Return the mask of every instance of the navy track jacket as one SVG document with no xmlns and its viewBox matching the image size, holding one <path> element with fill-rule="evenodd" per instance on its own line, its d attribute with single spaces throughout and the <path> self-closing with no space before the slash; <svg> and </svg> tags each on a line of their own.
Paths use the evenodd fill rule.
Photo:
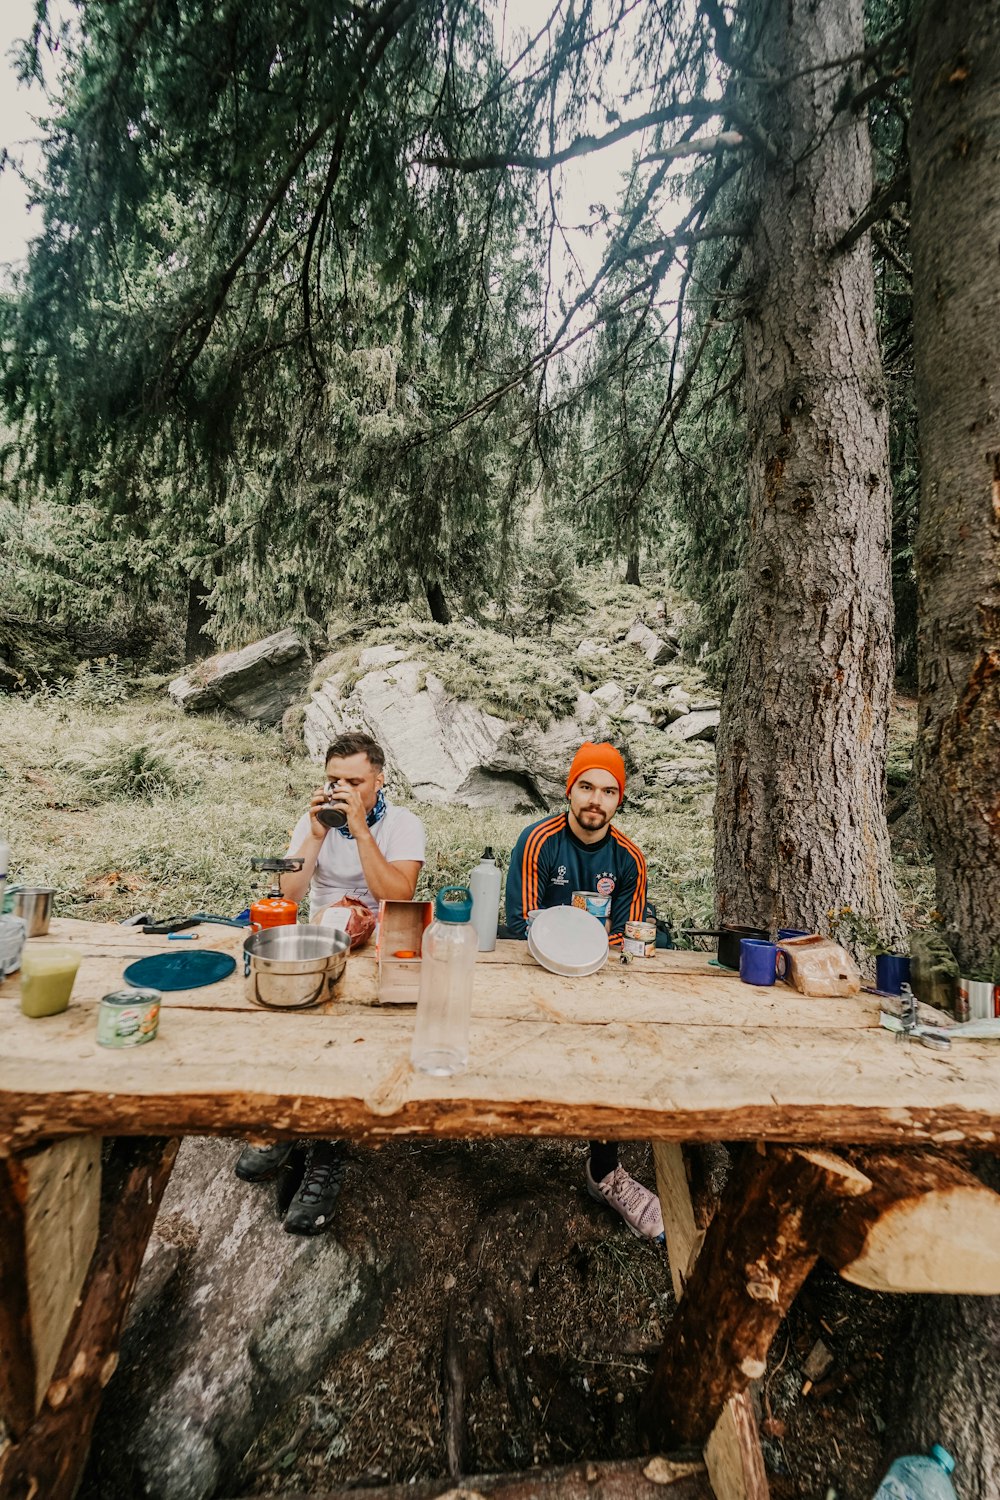
<svg viewBox="0 0 1000 1500">
<path fill-rule="evenodd" d="M 610 943 L 620 945 L 627 920 L 642 920 L 646 907 L 647 864 L 639 848 L 612 824 L 603 840 L 595 844 L 583 844 L 568 827 L 568 815 L 564 812 L 538 821 L 522 831 L 512 852 L 506 883 L 506 924 L 512 937 L 526 937 L 526 915 L 529 911 L 571 904 L 574 891 L 585 890 L 612 896 Z"/>
</svg>

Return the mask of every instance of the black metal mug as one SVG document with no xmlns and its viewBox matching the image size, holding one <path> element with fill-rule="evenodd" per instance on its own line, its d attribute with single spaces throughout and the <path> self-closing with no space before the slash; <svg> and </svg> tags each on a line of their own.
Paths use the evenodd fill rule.
<svg viewBox="0 0 1000 1500">
<path fill-rule="evenodd" d="M 317 810 L 316 816 L 321 825 L 328 829 L 337 829 L 345 827 L 348 821 L 346 812 L 343 808 L 328 803 Z M 329 782 L 324 789 L 328 796 L 332 794 L 335 789 Z"/>
</svg>

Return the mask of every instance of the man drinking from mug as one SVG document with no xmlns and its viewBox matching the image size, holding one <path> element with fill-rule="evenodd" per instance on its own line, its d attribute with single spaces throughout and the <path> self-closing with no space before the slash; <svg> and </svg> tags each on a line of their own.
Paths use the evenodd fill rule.
<svg viewBox="0 0 1000 1500">
<path fill-rule="evenodd" d="M 326 786 L 317 789 L 292 833 L 288 856 L 303 859 L 302 870 L 281 876 L 282 895 L 297 902 L 309 894 L 311 922 L 335 924 L 351 936 L 353 946 L 360 946 L 372 933 L 380 900 L 412 900 L 425 855 L 424 827 L 414 813 L 391 803 L 384 792 L 384 750 L 372 737 L 362 733 L 343 733 L 330 744 L 325 758 Z M 303 1179 L 285 1214 L 284 1227 L 290 1234 L 317 1234 L 328 1228 L 344 1175 L 343 1153 L 339 1141 L 314 1141 Z M 258 1141 L 246 1145 L 235 1166 L 236 1175 L 247 1182 L 260 1182 L 275 1177 L 290 1155 L 296 1143 Z M 321 819 L 328 809 L 338 815 Z"/>
</svg>

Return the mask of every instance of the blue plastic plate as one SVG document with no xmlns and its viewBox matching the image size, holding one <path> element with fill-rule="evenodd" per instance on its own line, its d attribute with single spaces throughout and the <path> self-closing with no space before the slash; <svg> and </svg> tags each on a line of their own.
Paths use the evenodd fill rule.
<svg viewBox="0 0 1000 1500">
<path fill-rule="evenodd" d="M 134 962 L 125 969 L 123 976 L 126 982 L 136 987 L 150 987 L 163 991 L 175 991 L 193 989 L 215 983 L 229 976 L 236 968 L 236 960 L 230 955 L 215 950 L 197 950 L 193 951 L 178 951 L 148 956 Z"/>
</svg>

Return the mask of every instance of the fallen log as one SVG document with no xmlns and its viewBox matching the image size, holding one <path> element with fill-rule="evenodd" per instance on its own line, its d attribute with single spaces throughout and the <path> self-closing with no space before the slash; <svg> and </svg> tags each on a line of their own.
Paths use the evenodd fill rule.
<svg viewBox="0 0 1000 1500">
<path fill-rule="evenodd" d="M 454 1479 L 429 1480 L 372 1487 L 347 1487 L 314 1492 L 288 1491 L 267 1495 L 266 1500 L 478 1500 L 478 1496 L 494 1500 L 543 1500 L 547 1494 L 554 1500 L 712 1500 L 712 1492 L 701 1464 L 675 1463 L 663 1458 L 607 1462 L 579 1462 L 566 1466 L 538 1468 L 522 1472 Z M 242 1500 L 265 1500 L 260 1494 Z"/>
<path fill-rule="evenodd" d="M 1000 1195 L 954 1160 L 929 1150 L 891 1152 L 867 1150 L 846 1152 L 848 1160 L 872 1182 L 865 1195 L 843 1202 L 823 1225 L 820 1240 L 821 1254 L 847 1281 L 872 1290 L 888 1292 L 924 1292 L 987 1295 L 1000 1294 Z"/>
</svg>

